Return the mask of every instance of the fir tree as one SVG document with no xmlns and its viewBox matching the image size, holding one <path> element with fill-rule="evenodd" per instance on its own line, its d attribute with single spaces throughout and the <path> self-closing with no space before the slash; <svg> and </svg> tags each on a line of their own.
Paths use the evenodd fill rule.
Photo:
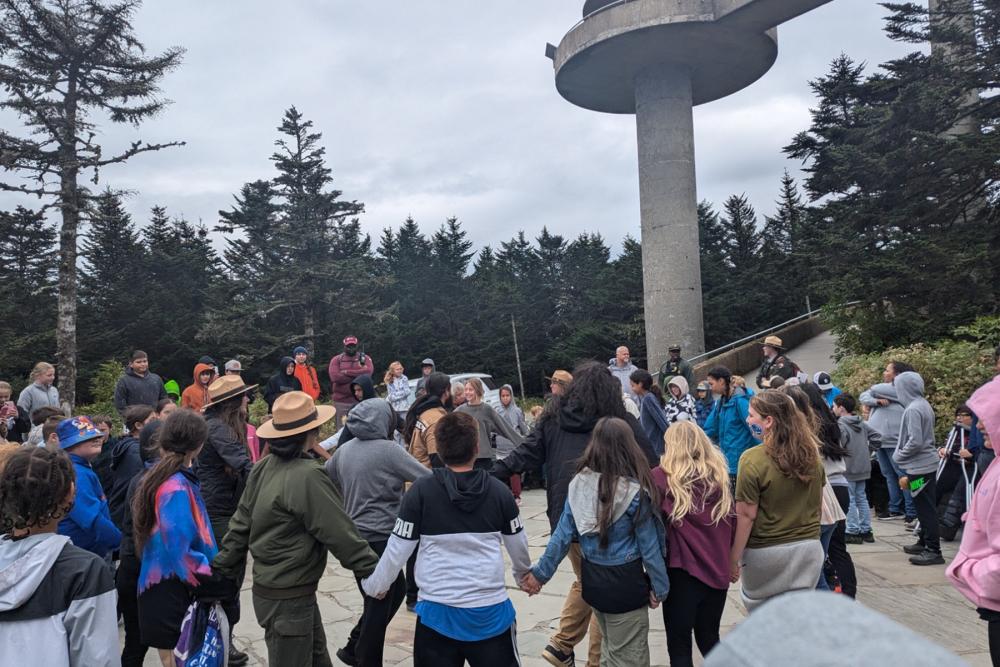
<svg viewBox="0 0 1000 667">
<path fill-rule="evenodd" d="M 113 3 L 78 0 L 0 0 L 0 90 L 0 108 L 14 112 L 24 122 L 25 132 L 21 137 L 0 129 L 0 166 L 17 177 L 28 175 L 34 182 L 26 184 L 18 178 L 0 184 L 0 190 L 45 197 L 61 214 L 58 282 L 57 355 L 60 394 L 71 406 L 75 403 L 77 371 L 77 240 L 81 217 L 88 208 L 90 195 L 79 179 L 88 172 L 96 185 L 101 167 L 124 162 L 139 154 L 158 150 L 181 143 L 150 144 L 137 141 L 117 152 L 97 143 L 102 134 L 93 118 L 106 117 L 113 123 L 126 123 L 136 127 L 165 108 L 168 102 L 160 97 L 159 84 L 165 74 L 179 65 L 183 51 L 175 47 L 148 58 L 130 23 L 142 2 L 135 0 Z"/>
</svg>

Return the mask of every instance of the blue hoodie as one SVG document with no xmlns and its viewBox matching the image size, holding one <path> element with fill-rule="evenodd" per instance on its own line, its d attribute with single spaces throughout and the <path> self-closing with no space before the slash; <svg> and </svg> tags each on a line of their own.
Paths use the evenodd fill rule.
<svg viewBox="0 0 1000 667">
<path fill-rule="evenodd" d="M 720 448 L 727 458 L 730 474 L 735 475 L 738 469 L 739 460 L 744 451 L 760 443 L 752 434 L 746 421 L 749 414 L 749 398 L 743 388 L 736 388 L 731 397 L 727 399 L 720 398 L 716 400 L 706 420 L 704 428 L 705 432 Z"/>
<path fill-rule="evenodd" d="M 73 463 L 76 475 L 76 494 L 73 506 L 68 515 L 59 522 L 58 534 L 69 537 L 74 545 L 104 558 L 120 544 L 122 535 L 111 519 L 108 503 L 96 474 L 87 460 L 73 453 L 69 454 Z"/>
</svg>

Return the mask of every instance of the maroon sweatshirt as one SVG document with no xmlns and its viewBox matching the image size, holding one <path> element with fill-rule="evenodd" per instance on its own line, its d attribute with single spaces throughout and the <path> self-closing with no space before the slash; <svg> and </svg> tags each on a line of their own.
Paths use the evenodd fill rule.
<svg viewBox="0 0 1000 667">
<path fill-rule="evenodd" d="M 730 550 L 735 537 L 735 512 L 722 519 L 716 526 L 711 518 L 716 498 L 710 498 L 705 503 L 702 497 L 703 489 L 699 487 L 694 493 L 694 508 L 703 507 L 701 512 L 690 511 L 679 524 L 668 519 L 675 500 L 667 491 L 666 474 L 658 467 L 651 471 L 654 481 L 663 496 L 662 507 L 666 528 L 669 551 L 668 567 L 681 569 L 711 587 L 717 589 L 728 589 Z"/>
</svg>

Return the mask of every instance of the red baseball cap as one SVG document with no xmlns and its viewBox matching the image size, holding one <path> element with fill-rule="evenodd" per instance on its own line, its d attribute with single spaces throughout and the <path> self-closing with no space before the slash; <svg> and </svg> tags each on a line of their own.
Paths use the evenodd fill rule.
<svg viewBox="0 0 1000 667">
<path fill-rule="evenodd" d="M 358 341 L 357 337 L 353 336 L 348 336 L 343 339 L 343 345 L 357 345 Z"/>
</svg>

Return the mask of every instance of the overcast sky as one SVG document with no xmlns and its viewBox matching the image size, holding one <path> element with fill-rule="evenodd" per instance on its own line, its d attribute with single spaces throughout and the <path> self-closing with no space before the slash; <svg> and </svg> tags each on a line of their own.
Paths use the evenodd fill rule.
<svg viewBox="0 0 1000 667">
<path fill-rule="evenodd" d="M 599 232 L 616 247 L 625 234 L 640 234 L 634 117 L 601 114 L 574 107 L 556 93 L 551 61 L 543 56 L 546 41 L 556 44 L 580 16 L 583 0 L 496 2 L 449 0 L 346 2 L 342 0 L 238 0 L 147 2 L 135 21 L 138 34 L 152 52 L 177 44 L 188 50 L 181 68 L 164 78 L 164 94 L 175 102 L 162 116 L 143 125 L 137 136 L 152 141 L 184 139 L 188 146 L 139 157 L 102 173 L 105 184 L 136 191 L 126 204 L 141 225 L 153 204 L 165 205 L 172 214 L 213 225 L 244 182 L 274 176 L 269 159 L 283 110 L 294 104 L 322 133 L 337 188 L 367 207 L 361 222 L 373 237 L 411 214 L 428 233 L 453 214 L 462 221 L 477 246 L 506 240 L 521 228 L 533 237 L 544 227 L 570 237 L 585 231 Z M 883 9 L 873 0 L 838 0 L 780 27 L 778 62 L 761 81 L 731 97 L 695 109 L 699 196 L 719 204 L 729 194 L 746 192 L 760 213 L 771 212 L 783 169 L 797 171 L 798 164 L 784 159 L 780 149 L 809 122 L 808 108 L 814 103 L 806 81 L 823 73 L 840 52 L 876 64 L 906 51 L 882 34 Z M 105 153 L 136 135 L 129 128 L 107 128 Z"/>
</svg>

